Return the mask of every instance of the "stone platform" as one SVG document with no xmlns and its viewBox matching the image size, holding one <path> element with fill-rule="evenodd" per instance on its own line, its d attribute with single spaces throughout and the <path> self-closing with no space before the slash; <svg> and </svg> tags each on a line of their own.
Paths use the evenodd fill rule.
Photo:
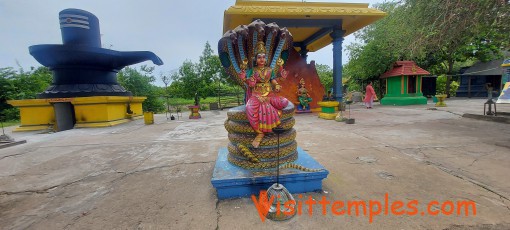
<svg viewBox="0 0 510 230">
<path fill-rule="evenodd" d="M 411 96 L 395 96 L 387 95 L 380 100 L 381 105 L 406 106 L 409 105 L 426 105 L 427 103 L 427 98 L 421 95 Z"/>
<path fill-rule="evenodd" d="M 276 170 L 252 171 L 235 166 L 228 162 L 227 158 L 228 152 L 227 148 L 220 148 L 218 154 L 211 182 L 217 193 L 218 199 L 222 199 L 242 197 L 248 197 L 253 194 L 258 195 L 260 190 L 267 190 L 272 184 L 276 182 Z M 301 193 L 322 190 L 322 180 L 326 178 L 329 173 L 323 166 L 316 161 L 305 151 L 298 147 L 298 158 L 294 163 L 307 168 L 324 170 L 317 172 L 307 172 L 291 168 L 280 170 L 280 183 L 284 185 L 291 193 Z"/>
<path fill-rule="evenodd" d="M 61 111 L 59 115 L 63 117 L 70 117 L 71 127 L 74 123 L 74 128 L 108 127 L 128 122 L 137 119 L 143 118 L 142 104 L 146 97 L 116 96 L 93 96 L 89 97 L 59 98 L 32 99 L 18 100 L 7 100 L 8 103 L 20 109 L 20 123 L 22 124 L 13 131 L 35 131 L 53 129 L 58 130 L 58 125 L 57 113 L 55 110 L 55 104 L 68 104 L 70 109 L 65 111 Z M 127 113 L 129 109 L 132 113 Z"/>
<path fill-rule="evenodd" d="M 186 114 L 178 120 L 168 120 L 164 113 L 154 115 L 154 125 L 145 125 L 143 118 L 111 127 L 74 129 L 61 132 L 12 132 L 15 126 L 5 127 L 5 133 L 16 140 L 26 140 L 27 143 L 0 149 L 0 229 L 169 229 L 248 229 L 252 230 L 279 229 L 335 229 L 341 228 L 360 229 L 472 230 L 476 229 L 509 230 L 509 202 L 502 197 L 510 197 L 510 153 L 510 125 L 461 117 L 464 113 L 483 114 L 483 106 L 487 99 L 448 98 L 448 107 L 435 107 L 430 98 L 428 105 L 385 106 L 375 103 L 373 109 L 366 109 L 362 103 L 351 104 L 351 118 L 357 119 L 354 125 L 317 118 L 316 114 L 301 114 L 296 117 L 295 129 L 299 131 L 296 140 L 300 146 L 329 171 L 327 178 L 322 180 L 322 192 L 293 193 L 295 200 L 303 202 L 302 214 L 284 222 L 268 221 L 262 222 L 251 198 L 225 199 L 219 200 L 211 181 L 219 149 L 229 143 L 224 123 L 228 110 L 201 111 L 202 118 L 197 120 L 188 119 Z M 303 203 L 310 196 L 318 202 L 324 197 L 330 201 L 366 201 L 373 200 L 383 202 L 386 192 L 391 202 L 419 200 L 417 216 L 384 214 L 383 210 L 369 223 L 369 215 L 334 215 L 331 210 L 332 204 L 327 205 L 327 215 L 322 215 L 322 204 L 313 205 L 313 216 L 308 216 L 308 205 Z M 452 201 L 456 205 L 458 201 L 467 200 L 476 202 L 477 215 L 457 216 L 456 210 L 452 215 L 420 216 L 421 211 L 427 212 L 427 203 L 434 200 L 439 202 Z M 498 112 L 510 112 L 510 104 L 497 104 Z M 440 210 L 442 205 L 436 205 L 432 210 Z M 399 210 L 409 210 L 406 205 Z"/>
</svg>

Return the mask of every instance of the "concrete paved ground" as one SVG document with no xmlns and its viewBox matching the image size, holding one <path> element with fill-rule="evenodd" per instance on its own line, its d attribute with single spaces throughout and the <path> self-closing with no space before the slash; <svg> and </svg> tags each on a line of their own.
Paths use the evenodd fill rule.
<svg viewBox="0 0 510 230">
<path fill-rule="evenodd" d="M 286 222 L 261 221 L 252 200 L 247 198 L 218 201 L 210 181 L 218 149 L 227 145 L 227 133 L 223 126 L 227 111 L 212 111 L 202 112 L 203 119 L 197 120 L 182 119 L 178 121 L 167 121 L 164 114 L 155 116 L 156 125 L 143 125 L 143 119 L 111 128 L 77 129 L 56 133 L 31 132 L 27 133 L 8 133 L 17 140 L 26 139 L 26 144 L 0 149 L 0 229 L 268 229 L 510 229 L 510 125 L 460 117 L 465 112 L 482 114 L 484 99 L 447 100 L 448 107 L 429 110 L 433 105 L 394 107 L 377 105 L 370 111 L 358 104 L 351 106 L 351 112 L 357 123 L 353 125 L 319 119 L 313 114 L 296 115 L 297 140 L 299 145 L 331 172 L 323 184 L 324 191 L 304 194 L 302 201 L 310 196 L 317 200 L 325 198 L 331 201 L 384 201 L 386 193 L 390 203 L 399 200 L 407 203 L 417 199 L 417 215 L 378 215 L 370 224 L 368 216 L 334 215 L 329 204 L 326 215 L 322 215 L 322 206 L 315 205 L 313 215 L 309 216 L 307 206 L 303 207 L 303 213 Z M 427 203 L 434 200 L 455 202 L 465 200 L 476 202 L 476 216 L 441 215 L 433 216 L 420 214 L 427 211 Z M 501 105 L 497 110 L 510 112 L 510 107 Z M 431 211 L 440 211 L 441 205 L 431 205 Z"/>
</svg>

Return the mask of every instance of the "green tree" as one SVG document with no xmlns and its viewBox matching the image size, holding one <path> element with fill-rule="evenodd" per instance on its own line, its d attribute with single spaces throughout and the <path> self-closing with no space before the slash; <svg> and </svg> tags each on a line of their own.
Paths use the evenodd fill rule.
<svg viewBox="0 0 510 230">
<path fill-rule="evenodd" d="M 13 87 L 10 82 L 5 76 L 9 74 L 9 69 L 5 68 L 1 68 L 0 71 L 0 121 L 7 121 L 5 120 L 17 119 L 17 116 L 12 117 L 12 115 L 9 115 L 9 119 L 8 118 L 7 110 L 12 109 L 12 105 L 11 107 L 8 103 L 7 105 L 7 100 L 8 100 L 12 91 Z"/>
<path fill-rule="evenodd" d="M 439 75 L 436 81 L 436 95 L 442 94 L 446 94 L 446 87 L 447 79 L 446 75 Z M 454 81 L 451 82 L 450 91 L 450 95 L 455 96 L 457 90 L 460 85 L 458 82 Z"/>
<path fill-rule="evenodd" d="M 401 25 L 407 25 L 406 20 L 407 17 L 405 9 L 397 2 L 387 2 L 380 4 L 375 7 L 389 14 L 388 16 L 370 25 L 355 33 L 356 38 L 358 42 L 346 47 L 349 52 L 350 60 L 344 67 L 344 75 L 350 77 L 349 86 L 349 90 L 357 91 L 364 89 L 363 82 L 372 81 L 376 82 L 380 75 L 389 69 L 392 63 L 400 59 L 405 59 L 412 54 L 419 52 L 413 44 L 412 31 L 410 27 Z"/>
<path fill-rule="evenodd" d="M 509 34 L 508 25 L 509 20 L 508 11 L 508 3 L 504 1 L 486 0 L 451 0 L 447 1 L 437 0 L 422 1 L 418 0 L 407 0 L 406 4 L 412 12 L 411 21 L 417 29 L 417 37 L 423 38 L 417 44 L 424 48 L 430 53 L 435 53 L 435 58 L 443 61 L 438 62 L 443 67 L 441 73 L 447 73 L 447 78 L 446 91 L 449 96 L 450 89 L 450 77 L 454 72 L 454 66 L 455 62 L 462 62 L 471 57 L 486 61 L 494 59 L 497 55 L 491 55 L 495 52 L 498 53 L 501 48 L 507 44 L 507 38 L 502 34 Z"/>
<path fill-rule="evenodd" d="M 143 64 L 138 71 L 134 68 L 126 67 L 118 73 L 118 80 L 121 85 L 133 94 L 133 96 L 146 96 L 147 98 L 143 103 L 143 111 L 161 112 L 165 110 L 164 103 L 159 99 L 160 92 L 158 92 L 158 87 L 151 84 L 155 81 L 155 77 L 151 75 L 155 67 L 149 67 Z"/>
<path fill-rule="evenodd" d="M 166 115 L 168 116 L 168 113 L 170 110 L 169 100 L 170 96 L 169 88 L 168 87 L 171 81 L 171 78 L 166 75 L 163 75 L 163 73 L 160 77 L 165 86 L 162 90 L 161 92 L 161 96 L 165 97 L 165 104 L 166 108 L 165 111 L 167 113 Z M 168 117 L 166 118 L 168 119 Z"/>
<path fill-rule="evenodd" d="M 187 99 L 194 98 L 196 92 L 200 94 L 198 95 L 203 95 L 204 85 L 205 85 L 198 72 L 198 69 L 196 64 L 188 60 L 180 66 L 178 74 L 172 75 L 173 81 L 172 85 L 179 86 L 174 88 L 180 92 L 177 94 Z"/>
<path fill-rule="evenodd" d="M 416 0 L 405 0 L 381 3 L 375 6 L 388 13 L 388 16 L 354 34 L 359 42 L 347 47 L 350 53 L 350 61 L 345 67 L 345 73 L 359 83 L 365 80 L 375 80 L 383 73 L 389 69 L 394 61 L 401 60 L 414 60 L 417 64 L 435 74 L 443 74 L 452 75 L 455 70 L 455 63 L 461 63 L 475 59 L 487 61 L 496 58 L 500 49 L 508 47 L 507 35 L 509 31 L 509 5 L 507 1 L 483 0 L 432 0 L 428 1 Z"/>
<path fill-rule="evenodd" d="M 4 120 L 15 120 L 19 119 L 19 110 L 7 104 L 7 100 L 12 100 L 33 99 L 37 97 L 37 94 L 43 92 L 50 84 L 52 79 L 51 71 L 46 67 L 40 67 L 36 68 L 32 67 L 30 71 L 26 71 L 21 68 L 18 71 L 11 67 L 4 68 L 0 68 L 0 112 Z"/>
<path fill-rule="evenodd" d="M 327 65 L 319 64 L 316 65 L 316 70 L 319 77 L 321 83 L 324 87 L 325 92 L 323 93 L 326 94 L 328 90 L 330 90 L 333 86 L 333 71 L 331 67 Z"/>
<path fill-rule="evenodd" d="M 214 55 L 214 52 L 211 48 L 210 44 L 207 42 L 201 57 L 199 61 L 199 70 L 202 77 L 206 79 L 207 86 L 206 86 L 206 92 L 203 92 L 208 96 L 218 96 L 218 103 L 220 106 L 221 99 L 221 95 L 230 90 L 228 86 L 232 86 L 233 81 L 229 81 L 229 78 L 225 71 L 224 71 L 219 58 L 217 55 Z"/>
<path fill-rule="evenodd" d="M 197 64 L 187 60 L 180 67 L 178 73 L 172 74 L 171 78 L 173 81 L 169 88 L 169 89 L 174 95 L 178 95 L 184 98 L 189 99 L 194 98 L 197 93 L 201 98 L 205 98 L 209 96 L 215 96 L 218 89 L 218 84 L 221 85 L 226 83 L 227 77 L 223 70 L 218 56 L 215 55 L 209 43 L 207 42 Z"/>
<path fill-rule="evenodd" d="M 7 79 L 10 83 L 11 90 L 7 91 L 9 99 L 14 99 L 18 100 L 25 99 L 32 99 L 36 98 L 37 94 L 43 92 L 50 84 L 52 79 L 52 75 L 50 70 L 46 67 L 31 68 L 31 71 L 25 71 L 21 68 L 17 71 L 10 67 L 6 68 L 1 68 L 0 73 L 1 77 Z"/>
<path fill-rule="evenodd" d="M 183 97 L 184 87 L 183 82 L 178 80 L 180 77 L 179 72 L 175 72 L 170 75 L 170 79 L 174 80 L 170 83 L 170 84 L 167 90 L 170 97 Z"/>
</svg>

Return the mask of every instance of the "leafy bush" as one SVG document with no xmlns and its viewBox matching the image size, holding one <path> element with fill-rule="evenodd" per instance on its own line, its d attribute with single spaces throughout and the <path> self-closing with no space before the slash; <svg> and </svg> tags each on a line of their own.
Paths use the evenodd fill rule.
<svg viewBox="0 0 510 230">
<path fill-rule="evenodd" d="M 19 109 L 13 107 L 7 103 L 7 100 L 13 100 L 32 99 L 36 98 L 37 94 L 42 92 L 50 85 L 52 77 L 51 76 L 51 71 L 45 67 L 31 68 L 31 71 L 26 71 L 21 68 L 17 70 L 11 67 L 6 67 L 4 68 L 0 68 L 0 114 L 3 121 L 19 120 Z"/>
<path fill-rule="evenodd" d="M 352 81 L 353 82 L 349 82 L 348 87 L 348 91 L 351 92 L 361 92 L 363 91 L 361 85 L 356 82 Z"/>
<path fill-rule="evenodd" d="M 164 112 L 166 110 L 165 105 L 165 103 L 163 99 L 156 97 L 153 95 L 147 95 L 147 99 L 143 102 L 143 110 L 146 111 L 150 111 L 156 113 Z"/>
<path fill-rule="evenodd" d="M 447 78 L 445 75 L 441 75 L 437 78 L 436 83 L 436 94 L 446 94 L 446 84 Z M 450 86 L 450 96 L 455 96 L 458 89 L 460 85 L 459 82 L 455 81 L 451 81 Z"/>
<path fill-rule="evenodd" d="M 333 72 L 332 68 L 327 65 L 317 64 L 316 66 L 316 70 L 319 77 L 321 83 L 324 87 L 325 92 L 323 93 L 326 94 L 328 90 L 330 90 L 333 86 Z"/>
<path fill-rule="evenodd" d="M 143 111 L 150 111 L 156 113 L 165 111 L 165 101 L 158 97 L 158 88 L 150 83 L 155 82 L 155 78 L 151 75 L 155 67 L 148 67 L 144 65 L 138 70 L 133 68 L 127 67 L 120 71 L 118 75 L 118 80 L 121 85 L 129 91 L 132 92 L 133 96 L 146 96 L 147 98 L 143 103 Z"/>
<path fill-rule="evenodd" d="M 20 114 L 19 109 L 15 107 L 10 107 L 12 108 L 3 109 L 0 113 L 0 120 L 5 122 L 6 121 L 16 121 L 20 119 Z"/>
<path fill-rule="evenodd" d="M 200 110 L 203 111 L 209 110 L 209 105 L 204 104 L 200 104 Z"/>
</svg>

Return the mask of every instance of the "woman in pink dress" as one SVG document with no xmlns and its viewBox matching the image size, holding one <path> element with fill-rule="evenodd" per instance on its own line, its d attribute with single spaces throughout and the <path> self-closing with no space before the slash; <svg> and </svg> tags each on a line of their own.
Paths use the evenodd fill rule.
<svg viewBox="0 0 510 230">
<path fill-rule="evenodd" d="M 288 101 L 286 98 L 276 95 L 272 89 L 274 86 L 274 91 L 279 92 L 281 87 L 276 80 L 277 74 L 286 79 L 287 73 L 280 64 L 279 68 L 275 71 L 266 65 L 266 53 L 263 43 L 258 43 L 256 51 L 256 66 L 246 71 L 242 71 L 239 76 L 250 88 L 251 95 L 248 95 L 248 99 L 246 105 L 246 113 L 251 126 L 257 134 L 252 143 L 254 148 L 258 148 L 261 141 L 264 136 L 264 133 L 268 133 L 272 132 L 272 128 L 279 126 L 281 122 L 280 121 L 281 110 L 288 105 Z"/>
<path fill-rule="evenodd" d="M 366 94 L 364 100 L 363 100 L 367 108 L 368 109 L 372 109 L 374 98 L 375 100 L 376 95 L 374 90 L 372 86 L 372 82 L 370 81 L 367 86 L 366 89 Z"/>
</svg>

